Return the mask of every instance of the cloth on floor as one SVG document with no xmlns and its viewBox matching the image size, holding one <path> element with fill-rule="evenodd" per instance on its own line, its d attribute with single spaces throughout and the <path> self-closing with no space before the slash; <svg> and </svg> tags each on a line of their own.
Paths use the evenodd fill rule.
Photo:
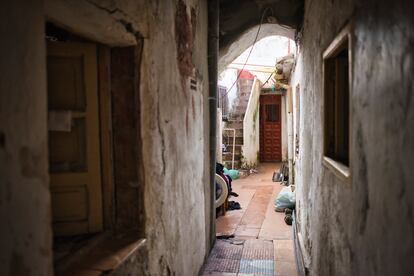
<svg viewBox="0 0 414 276">
<path fill-rule="evenodd" d="M 228 175 L 226 175 L 224 171 L 225 171 L 226 168 L 220 163 L 216 162 L 216 173 L 220 175 L 226 182 L 228 187 L 229 193 L 230 195 L 232 192 L 232 178 Z"/>
<path fill-rule="evenodd" d="M 239 203 L 234 201 L 229 201 L 228 204 L 228 210 L 237 210 L 241 209 L 241 207 Z"/>
<path fill-rule="evenodd" d="M 239 174 L 238 170 L 229 170 L 226 168 L 222 169 L 224 170 L 224 174 L 229 176 L 234 180 L 238 178 L 238 174 Z"/>
</svg>

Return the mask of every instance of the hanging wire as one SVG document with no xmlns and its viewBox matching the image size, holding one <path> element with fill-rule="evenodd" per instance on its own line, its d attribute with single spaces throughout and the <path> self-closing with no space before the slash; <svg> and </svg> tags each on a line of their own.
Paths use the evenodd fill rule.
<svg viewBox="0 0 414 276">
<path fill-rule="evenodd" d="M 270 74 L 266 81 L 261 85 L 260 89 L 264 87 L 268 81 L 269 81 L 273 74 L 273 72 L 271 73 Z"/>
<path fill-rule="evenodd" d="M 271 10 L 273 17 L 273 10 L 271 7 L 267 7 L 263 12 L 260 22 L 258 30 L 256 34 L 255 38 L 245 62 L 244 63 L 242 68 L 237 76 L 236 80 L 233 83 L 228 91 L 224 94 L 223 93 L 222 100 L 228 94 L 237 82 L 239 79 L 248 61 L 254 47 L 257 41 L 258 37 L 263 21 L 264 17 L 266 14 L 267 10 Z M 273 74 L 272 72 L 271 76 Z M 269 78 L 270 80 L 270 77 Z"/>
</svg>

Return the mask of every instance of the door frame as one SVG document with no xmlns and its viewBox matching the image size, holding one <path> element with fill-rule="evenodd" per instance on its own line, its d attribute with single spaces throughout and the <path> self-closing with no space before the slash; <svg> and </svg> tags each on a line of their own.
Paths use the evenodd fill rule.
<svg viewBox="0 0 414 276">
<path fill-rule="evenodd" d="M 260 162 L 282 162 L 283 158 L 283 140 L 282 142 L 283 136 L 283 110 L 282 112 L 283 106 L 283 98 L 281 93 L 263 93 L 260 95 L 259 102 L 259 150 Z M 279 145 L 280 151 L 279 160 L 275 160 L 271 161 L 264 160 L 263 155 L 264 146 L 263 143 L 263 121 L 264 119 L 262 115 L 262 98 L 267 96 L 276 96 L 280 98 L 279 103 L 279 114 L 280 130 Z"/>
</svg>

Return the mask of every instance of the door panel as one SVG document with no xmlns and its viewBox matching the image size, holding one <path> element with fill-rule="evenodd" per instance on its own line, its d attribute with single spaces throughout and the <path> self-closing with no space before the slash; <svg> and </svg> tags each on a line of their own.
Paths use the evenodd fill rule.
<svg viewBox="0 0 414 276">
<path fill-rule="evenodd" d="M 65 172 L 83 172 L 87 171 L 86 148 L 86 137 L 85 118 L 76 119 L 74 117 L 71 121 L 71 132 L 57 131 L 50 131 L 49 136 L 49 170 L 54 173 Z"/>
<path fill-rule="evenodd" d="M 281 161 L 281 95 L 261 95 L 260 98 L 260 153 L 261 161 L 265 162 L 272 161 Z"/>
<path fill-rule="evenodd" d="M 86 111 L 86 103 L 84 71 L 84 60 L 83 56 L 48 56 L 48 89 L 54 93 L 48 93 L 48 105 L 50 109 L 55 110 L 73 110 Z M 55 47 L 54 43 L 50 43 L 51 47 Z"/>
<path fill-rule="evenodd" d="M 72 43 L 50 42 L 47 48 L 49 130 L 49 165 L 52 201 L 53 226 L 55 235 L 71 235 L 96 232 L 102 230 L 102 193 L 100 171 L 100 157 L 97 74 L 96 45 L 84 43 Z"/>
</svg>

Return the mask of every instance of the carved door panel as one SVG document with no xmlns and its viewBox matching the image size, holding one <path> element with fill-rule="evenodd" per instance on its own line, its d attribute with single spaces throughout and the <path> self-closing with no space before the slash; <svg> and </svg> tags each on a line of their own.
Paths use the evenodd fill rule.
<svg viewBox="0 0 414 276">
<path fill-rule="evenodd" d="M 269 162 L 274 161 L 280 162 L 282 158 L 281 157 L 281 95 L 261 95 L 260 98 L 260 157 L 261 161 L 265 162 Z"/>
</svg>

